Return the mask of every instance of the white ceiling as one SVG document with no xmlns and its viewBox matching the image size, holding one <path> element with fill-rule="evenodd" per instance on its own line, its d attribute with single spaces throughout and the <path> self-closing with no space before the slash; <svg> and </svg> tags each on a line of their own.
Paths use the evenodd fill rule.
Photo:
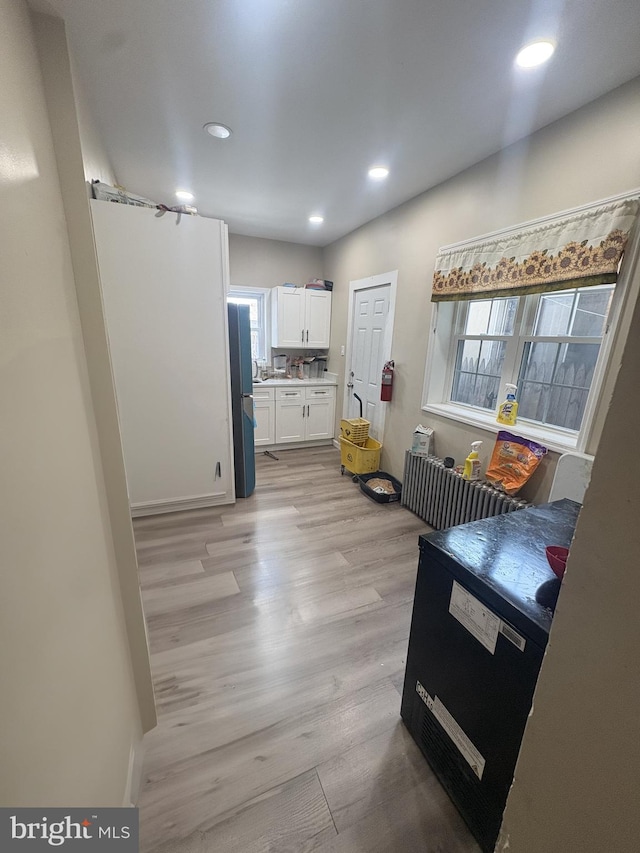
<svg viewBox="0 0 640 853">
<path fill-rule="evenodd" d="M 199 212 L 227 220 L 231 232 L 323 246 L 439 182 L 640 74 L 640 2 L 636 0 L 52 0 L 65 19 L 72 53 L 117 177 L 130 191 L 173 205 L 175 188 L 193 189 Z M 523 44 L 537 37 L 554 37 L 559 48 L 545 69 L 515 70 L 512 59 Z M 210 138 L 201 127 L 213 119 L 231 126 L 234 136 L 224 142 Z M 369 165 L 383 163 L 392 171 L 385 183 L 372 183 L 366 176 Z M 310 226 L 307 219 L 312 212 L 325 215 L 323 226 Z"/>
</svg>

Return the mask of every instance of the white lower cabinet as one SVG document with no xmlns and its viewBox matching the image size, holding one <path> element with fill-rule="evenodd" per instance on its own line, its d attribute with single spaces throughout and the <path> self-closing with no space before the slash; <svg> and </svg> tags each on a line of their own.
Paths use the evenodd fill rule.
<svg viewBox="0 0 640 853">
<path fill-rule="evenodd" d="M 302 386 L 295 388 L 276 388 L 276 444 L 284 443 L 301 442 L 306 440 L 305 431 L 305 410 L 306 406 L 304 393 L 306 389 Z"/>
<path fill-rule="evenodd" d="M 335 386 L 320 386 L 318 387 L 309 387 L 305 388 L 306 410 L 305 437 L 308 441 L 333 438 L 334 430 L 335 402 Z"/>
<path fill-rule="evenodd" d="M 268 429 L 263 425 L 266 414 L 259 413 L 259 403 L 254 390 L 254 395 L 258 427 L 256 431 L 256 445 L 271 443 L 280 444 L 289 444 L 332 439 L 334 431 L 335 399 L 335 386 L 319 386 L 275 387 L 275 441 L 269 442 L 263 439 Z"/>
<path fill-rule="evenodd" d="M 272 445 L 276 442 L 275 431 L 275 389 L 271 388 L 254 388 L 253 392 L 254 402 L 254 415 L 255 421 L 254 442 L 255 446 Z"/>
</svg>

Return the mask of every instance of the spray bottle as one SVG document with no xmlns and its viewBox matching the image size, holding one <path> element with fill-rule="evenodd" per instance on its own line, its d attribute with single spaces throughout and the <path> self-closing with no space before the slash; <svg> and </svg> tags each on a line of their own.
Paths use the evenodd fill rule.
<svg viewBox="0 0 640 853">
<path fill-rule="evenodd" d="M 506 383 L 506 389 L 507 395 L 505 401 L 499 405 L 496 420 L 499 423 L 507 425 L 514 425 L 517 419 L 518 403 L 515 397 L 517 389 L 517 385 Z"/>
<path fill-rule="evenodd" d="M 471 445 L 471 451 L 467 458 L 466 458 L 462 475 L 463 479 L 471 481 L 476 481 L 480 479 L 480 463 L 478 451 L 483 441 L 474 441 Z"/>
</svg>

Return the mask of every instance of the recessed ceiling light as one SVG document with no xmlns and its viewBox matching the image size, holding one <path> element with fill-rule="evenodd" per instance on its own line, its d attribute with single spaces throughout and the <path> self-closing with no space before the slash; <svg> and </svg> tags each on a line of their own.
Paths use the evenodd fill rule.
<svg viewBox="0 0 640 853">
<path fill-rule="evenodd" d="M 220 123 L 215 122 L 211 122 L 204 125 L 204 130 L 212 136 L 221 139 L 226 139 L 230 136 L 232 132 L 230 128 Z"/>
<path fill-rule="evenodd" d="M 555 44 L 547 40 L 542 40 L 531 43 L 520 50 L 516 57 L 516 64 L 524 68 L 534 67 L 542 64 L 547 61 L 551 57 L 555 50 Z"/>
<path fill-rule="evenodd" d="M 184 190 L 177 190 L 175 193 L 176 198 L 181 201 L 188 202 L 192 202 L 195 198 L 194 194 L 188 191 Z"/>
<path fill-rule="evenodd" d="M 310 215 L 308 221 L 312 224 L 322 224 L 325 218 L 319 215 Z"/>
<path fill-rule="evenodd" d="M 383 166 L 374 166 L 369 169 L 368 173 L 369 177 L 375 180 L 382 180 L 386 178 L 389 174 L 389 169 Z"/>
</svg>

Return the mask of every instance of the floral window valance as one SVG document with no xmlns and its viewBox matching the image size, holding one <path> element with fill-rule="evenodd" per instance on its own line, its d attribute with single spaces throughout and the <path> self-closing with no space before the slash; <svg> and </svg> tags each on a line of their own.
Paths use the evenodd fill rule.
<svg viewBox="0 0 640 853">
<path fill-rule="evenodd" d="M 592 206 L 566 215 L 533 223 L 495 235 L 441 249 L 437 257 L 433 283 L 432 301 L 454 301 L 491 298 L 498 296 L 515 296 L 616 282 L 619 263 L 640 208 L 640 199 L 634 198 Z"/>
</svg>

